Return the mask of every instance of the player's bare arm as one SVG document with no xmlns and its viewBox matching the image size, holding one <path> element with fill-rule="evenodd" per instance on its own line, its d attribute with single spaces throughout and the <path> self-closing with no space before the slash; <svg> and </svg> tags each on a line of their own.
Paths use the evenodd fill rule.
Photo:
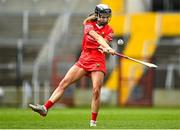
<svg viewBox="0 0 180 130">
<path fill-rule="evenodd" d="M 95 31 L 94 30 L 90 30 L 89 33 L 89 35 L 95 39 L 100 45 L 99 49 L 100 49 L 104 52 L 109 53 L 113 55 L 115 54 L 115 51 L 111 48 L 106 40 Z"/>
<path fill-rule="evenodd" d="M 101 45 L 98 47 L 98 50 L 102 53 L 108 53 L 107 49 Z M 108 45 L 110 43 L 107 39 L 106 42 Z"/>
</svg>

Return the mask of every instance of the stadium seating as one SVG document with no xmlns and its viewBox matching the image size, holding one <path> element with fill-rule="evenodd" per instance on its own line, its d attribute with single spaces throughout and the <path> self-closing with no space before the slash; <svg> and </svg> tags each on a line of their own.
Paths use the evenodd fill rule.
<svg viewBox="0 0 180 130">
<path fill-rule="evenodd" d="M 172 79 L 172 84 L 174 88 L 179 88 L 178 83 L 179 85 L 179 76 L 178 67 L 179 62 L 178 58 L 179 52 L 179 48 L 178 37 L 180 36 L 179 29 L 179 15 L 175 13 L 163 13 L 165 14 L 159 13 L 144 13 L 140 14 L 133 14 L 124 16 L 120 15 L 112 17 L 112 21 L 111 24 L 115 31 L 116 36 L 124 36 L 128 34 L 130 35 L 130 37 L 123 53 L 134 58 L 151 62 L 151 61 L 147 60 L 153 58 L 153 62 L 157 64 L 159 67 L 156 72 L 155 87 L 162 87 L 166 86 L 167 79 L 171 72 L 176 76 L 171 77 Z M 143 76 L 144 71 L 144 67 L 133 62 L 123 59 L 120 60 L 121 68 L 121 76 L 120 103 L 121 105 L 125 104 L 130 97 L 131 92 Z M 109 78 L 106 82 L 105 86 L 106 86 L 111 90 L 116 90 L 119 86 L 118 79 L 118 75 L 119 69 L 114 68 Z M 127 25 L 127 21 L 129 24 L 129 28 L 124 29 L 125 25 Z M 166 69 L 173 66 L 172 71 Z M 145 23 L 141 22 L 145 20 Z M 128 21 L 127 19 L 128 16 Z M 131 83 L 132 80 L 132 85 Z"/>
<path fill-rule="evenodd" d="M 63 75 L 68 68 L 75 60 L 77 51 L 80 51 L 81 40 L 82 36 L 82 24 L 83 20 L 88 14 L 93 12 L 92 8 L 97 4 L 99 1 L 93 1 L 89 0 L 89 1 L 80 0 L 75 5 L 72 1 L 72 7 L 68 0 L 57 0 L 50 2 L 47 0 L 16 0 L 10 1 L 12 0 L 0 1 L 0 17 L 1 15 L 0 24 L 0 36 L 1 56 L 0 60 L 1 68 L 1 75 L 6 71 L 5 75 L 0 77 L 1 85 L 16 85 L 16 67 L 17 43 L 19 39 L 28 38 L 23 41 L 23 59 L 22 74 L 23 80 L 27 80 L 31 81 L 32 75 L 33 66 L 38 55 L 41 51 L 43 47 L 48 41 L 48 39 L 54 26 L 58 16 L 63 14 L 64 12 L 68 12 L 69 6 L 73 8 L 73 13 L 70 19 L 67 23 L 69 23 L 69 27 L 60 42 L 58 42 L 56 46 L 54 56 L 60 56 L 62 63 L 59 69 L 64 71 L 60 71 Z M 24 10 L 28 15 L 28 26 L 27 24 L 28 32 L 23 33 L 23 14 Z M 46 68 L 40 67 L 42 68 L 41 72 L 39 76 L 42 81 L 49 77 L 44 77 L 47 70 L 47 66 L 41 65 Z M 8 65 L 12 68 L 3 67 Z M 66 69 L 62 69 L 63 66 Z M 49 7 L 54 7 L 50 9 Z"/>
</svg>

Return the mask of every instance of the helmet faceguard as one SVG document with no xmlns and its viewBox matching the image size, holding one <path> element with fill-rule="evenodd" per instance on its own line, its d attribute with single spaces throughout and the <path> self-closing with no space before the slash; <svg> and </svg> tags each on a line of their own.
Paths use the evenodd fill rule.
<svg viewBox="0 0 180 130">
<path fill-rule="evenodd" d="M 97 6 L 96 4 L 95 13 L 95 14 L 100 15 L 105 14 L 110 17 L 111 17 L 111 10 L 108 5 L 102 4 L 98 4 Z"/>
<path fill-rule="evenodd" d="M 98 4 L 95 9 L 95 13 L 97 17 L 97 19 L 100 18 L 107 18 L 107 21 L 105 22 L 99 22 L 99 25 L 105 26 L 104 25 L 108 24 L 108 23 L 110 20 L 111 16 L 111 12 L 112 12 L 108 5 L 102 4 Z"/>
</svg>

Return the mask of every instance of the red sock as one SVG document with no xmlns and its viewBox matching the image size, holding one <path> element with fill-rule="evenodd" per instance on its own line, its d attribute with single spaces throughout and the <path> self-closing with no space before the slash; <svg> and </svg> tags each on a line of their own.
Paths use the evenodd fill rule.
<svg viewBox="0 0 180 130">
<path fill-rule="evenodd" d="M 52 107 L 54 103 L 52 101 L 48 100 L 44 105 L 45 106 L 47 110 Z"/>
<path fill-rule="evenodd" d="M 92 112 L 91 120 L 96 121 L 96 120 L 98 113 Z"/>
</svg>

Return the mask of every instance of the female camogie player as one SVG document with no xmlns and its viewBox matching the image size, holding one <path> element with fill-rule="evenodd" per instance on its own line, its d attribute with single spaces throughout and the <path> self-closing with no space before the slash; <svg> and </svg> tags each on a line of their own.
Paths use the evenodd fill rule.
<svg viewBox="0 0 180 130">
<path fill-rule="evenodd" d="M 85 75 L 91 76 L 93 88 L 92 91 L 92 99 L 91 108 L 92 114 L 90 124 L 90 126 L 96 126 L 96 118 L 98 114 L 100 103 L 100 93 L 104 78 L 104 76 L 106 73 L 105 57 L 105 53 L 109 53 L 113 55 L 114 55 L 115 51 L 109 46 L 109 44 L 112 40 L 113 35 L 113 31 L 109 25 L 108 24 L 111 18 L 111 10 L 108 6 L 104 4 L 100 4 L 95 7 L 95 12 L 85 19 L 83 23 L 84 25 L 84 35 L 82 43 L 82 51 L 78 61 L 71 67 L 63 79 L 59 84 L 58 86 L 44 105 L 42 105 L 36 104 L 38 105 L 29 104 L 29 107 L 36 112 L 37 112 L 42 116 L 46 116 L 48 111 L 53 105 L 55 103 L 62 97 L 66 88 L 71 84 L 78 80 Z"/>
</svg>

